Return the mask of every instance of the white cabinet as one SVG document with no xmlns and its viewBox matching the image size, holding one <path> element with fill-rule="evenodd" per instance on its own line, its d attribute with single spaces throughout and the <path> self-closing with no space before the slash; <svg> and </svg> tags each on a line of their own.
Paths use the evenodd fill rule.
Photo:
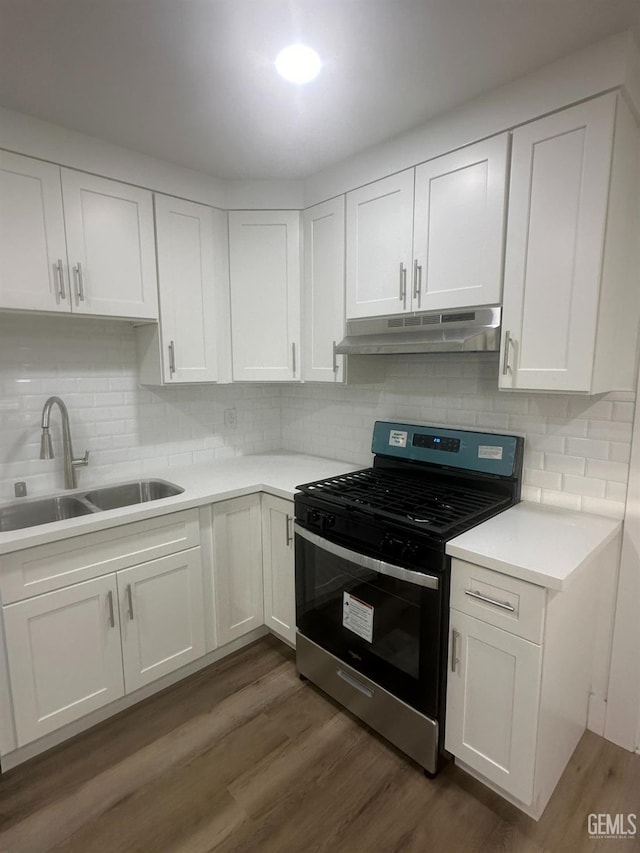
<svg viewBox="0 0 640 853">
<path fill-rule="evenodd" d="M 295 646 L 295 585 L 293 524 L 294 520 L 294 507 L 293 502 L 265 494 L 262 497 L 262 540 L 264 591 L 264 619 L 266 626 L 290 644 Z"/>
<path fill-rule="evenodd" d="M 400 313 L 411 309 L 411 289 L 407 290 L 407 276 L 411 274 L 414 182 L 414 169 L 409 169 L 347 193 L 346 211 L 346 315 L 348 319 Z"/>
<path fill-rule="evenodd" d="M 633 385 L 638 319 L 637 272 L 637 231 L 638 129 L 625 101 L 614 92 L 523 126 L 514 131 L 505 266 L 502 355 L 499 388 L 591 393 L 630 389 Z"/>
<path fill-rule="evenodd" d="M 448 750 L 524 803 L 532 802 L 533 791 L 542 651 L 540 646 L 455 610 L 451 610 L 451 670 L 448 679 L 446 746 Z"/>
<path fill-rule="evenodd" d="M 596 578 L 602 566 L 592 560 L 565 591 L 557 592 L 462 560 L 452 559 L 445 744 L 463 769 L 480 779 L 531 816 L 539 818 L 586 727 L 591 681 Z"/>
<path fill-rule="evenodd" d="M 233 375 L 234 381 L 278 381 L 300 379 L 300 214 L 296 211 L 231 211 L 229 215 L 229 241 Z"/>
<path fill-rule="evenodd" d="M 65 278 L 66 262 L 66 247 L 59 167 L 23 156 L 0 151 L 0 267 L 0 308 L 68 312 L 72 303 Z"/>
<path fill-rule="evenodd" d="M 139 319 L 157 319 L 157 287 L 151 192 L 5 152 L 0 152 L 0 249 L 3 259 L 0 275 L 0 308 L 68 312 Z"/>
<path fill-rule="evenodd" d="M 63 168 L 61 172 L 69 271 L 74 298 L 74 310 L 83 314 L 158 319 L 157 285 L 153 223 L 152 196 L 149 191 L 95 176 Z"/>
<path fill-rule="evenodd" d="M 117 572 L 118 599 L 121 616 L 123 660 L 126 692 L 130 692 L 204 655 L 205 650 L 202 570 L 200 548 L 196 548 Z"/>
<path fill-rule="evenodd" d="M 344 378 L 344 357 L 335 355 L 335 347 L 342 339 L 344 333 L 345 297 L 345 200 L 343 195 L 305 210 L 303 214 L 303 235 L 304 257 L 303 282 L 303 380 L 308 381 L 342 382 Z"/>
<path fill-rule="evenodd" d="M 213 506 L 213 564 L 218 645 L 223 645 L 263 625 L 263 585 L 260 495 L 251 495 L 218 503 Z"/>
<path fill-rule="evenodd" d="M 503 255 L 506 205 L 506 186 L 509 138 L 506 133 L 426 162 L 416 168 L 415 191 L 413 294 L 413 310 L 439 310 L 501 303 Z"/>
<path fill-rule="evenodd" d="M 229 381 L 231 370 L 227 233 L 226 213 L 209 207 L 162 195 L 156 194 L 154 198 L 155 206 L 160 312 L 160 324 L 136 327 L 141 384 L 167 384 Z"/>
<path fill-rule="evenodd" d="M 496 304 L 501 298 L 508 147 L 508 134 L 471 145 L 356 190 L 347 194 L 347 319 Z"/>
<path fill-rule="evenodd" d="M 11 688 L 18 745 L 22 746 L 124 695 L 119 620 L 115 574 L 112 574 L 3 607 L 3 614 Z"/>
<path fill-rule="evenodd" d="M 3 557 L 1 581 L 6 654 L 17 748 L 28 744 L 205 655 L 204 595 L 197 511 L 191 510 L 18 551 Z"/>
</svg>

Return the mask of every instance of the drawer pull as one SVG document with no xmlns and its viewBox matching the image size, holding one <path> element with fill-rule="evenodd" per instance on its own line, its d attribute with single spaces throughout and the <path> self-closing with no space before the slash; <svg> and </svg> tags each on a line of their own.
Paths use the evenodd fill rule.
<svg viewBox="0 0 640 853">
<path fill-rule="evenodd" d="M 370 699 L 374 697 L 374 692 L 369 688 L 353 677 L 342 669 L 337 669 L 336 674 L 345 682 L 368 698 Z"/>
<path fill-rule="evenodd" d="M 514 613 L 516 608 L 507 602 L 502 602 L 483 595 L 476 591 L 465 590 L 465 595 L 500 608 Z"/>
</svg>

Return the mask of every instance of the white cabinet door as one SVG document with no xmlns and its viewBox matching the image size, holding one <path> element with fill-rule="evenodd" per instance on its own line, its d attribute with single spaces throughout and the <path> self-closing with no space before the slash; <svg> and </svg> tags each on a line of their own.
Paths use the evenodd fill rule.
<svg viewBox="0 0 640 853">
<path fill-rule="evenodd" d="M 187 664 L 205 654 L 202 568 L 200 548 L 194 548 L 117 572 L 118 599 L 120 610 L 125 686 L 128 693 Z"/>
<path fill-rule="evenodd" d="M 346 212 L 346 314 L 348 319 L 403 313 L 411 309 L 412 281 L 412 242 L 414 187 L 414 169 L 409 169 L 348 193 Z"/>
<path fill-rule="evenodd" d="M 152 200 L 151 193 L 143 189 L 63 168 L 61 172 L 69 267 L 72 279 L 73 305 L 76 313 L 149 319 L 158 319 L 157 286 Z"/>
<path fill-rule="evenodd" d="M 266 626 L 291 644 L 295 646 L 295 582 L 294 559 L 294 536 L 293 532 L 294 512 L 293 502 L 265 494 L 262 498 L 262 534 L 264 589 L 264 619 Z"/>
<path fill-rule="evenodd" d="M 304 276 L 303 281 L 303 312 L 304 324 L 303 377 L 305 381 L 317 381 L 340 382 L 344 377 L 344 357 L 335 355 L 335 345 L 341 341 L 344 333 L 345 301 L 345 202 L 344 195 L 305 210 L 303 214 Z"/>
<path fill-rule="evenodd" d="M 4 308 L 70 312 L 71 304 L 67 275 L 67 260 L 59 166 L 2 151 L 0 158 L 0 307 Z"/>
<path fill-rule="evenodd" d="M 260 495 L 251 495 L 213 505 L 213 557 L 216 610 L 219 645 L 223 645 L 247 633 L 263 624 L 263 584 Z"/>
<path fill-rule="evenodd" d="M 435 159 L 416 167 L 415 196 L 413 292 L 413 310 L 436 310 L 494 304 L 501 302 L 508 148 L 509 134 L 502 134 Z"/>
<path fill-rule="evenodd" d="M 536 753 L 542 655 L 542 647 L 453 609 L 450 621 L 449 667 L 447 693 L 445 746 L 452 754 L 525 804 L 532 803 Z"/>
<path fill-rule="evenodd" d="M 501 388 L 589 392 L 591 387 L 612 152 L 616 96 L 611 94 L 535 121 L 514 131 L 505 262 L 502 366 L 499 384 Z"/>
<path fill-rule="evenodd" d="M 115 575 L 105 576 L 3 607 L 3 613 L 15 722 L 19 747 L 26 744 L 111 702 L 124 695 L 119 618 Z"/>
<path fill-rule="evenodd" d="M 158 268 L 161 320 L 163 378 L 166 383 L 193 382 L 215 382 L 218 378 L 217 349 L 217 326 L 222 322 L 216 302 L 216 287 L 214 257 L 214 213 L 211 208 L 178 199 L 156 194 L 155 205 Z"/>
<path fill-rule="evenodd" d="M 229 235 L 233 373 L 234 381 L 278 381 L 300 379 L 300 214 L 296 211 L 234 211 L 229 213 Z"/>
</svg>

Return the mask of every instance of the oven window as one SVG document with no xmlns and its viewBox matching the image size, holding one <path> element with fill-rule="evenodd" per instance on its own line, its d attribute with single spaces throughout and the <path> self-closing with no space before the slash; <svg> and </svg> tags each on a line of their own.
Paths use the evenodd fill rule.
<svg viewBox="0 0 640 853">
<path fill-rule="evenodd" d="M 377 573 L 329 552 L 296 535 L 296 589 L 298 629 L 310 639 L 414 707 L 432 715 L 436 713 L 437 699 L 441 592 Z"/>
</svg>

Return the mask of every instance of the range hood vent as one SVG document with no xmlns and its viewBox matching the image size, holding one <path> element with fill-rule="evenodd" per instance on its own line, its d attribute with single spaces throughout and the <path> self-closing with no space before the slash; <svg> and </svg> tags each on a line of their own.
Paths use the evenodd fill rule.
<svg viewBox="0 0 640 853">
<path fill-rule="evenodd" d="M 500 327 L 501 309 L 497 307 L 470 310 L 417 314 L 347 321 L 347 334 L 336 350 L 338 354 L 367 354 L 498 351 L 500 344 Z"/>
</svg>

